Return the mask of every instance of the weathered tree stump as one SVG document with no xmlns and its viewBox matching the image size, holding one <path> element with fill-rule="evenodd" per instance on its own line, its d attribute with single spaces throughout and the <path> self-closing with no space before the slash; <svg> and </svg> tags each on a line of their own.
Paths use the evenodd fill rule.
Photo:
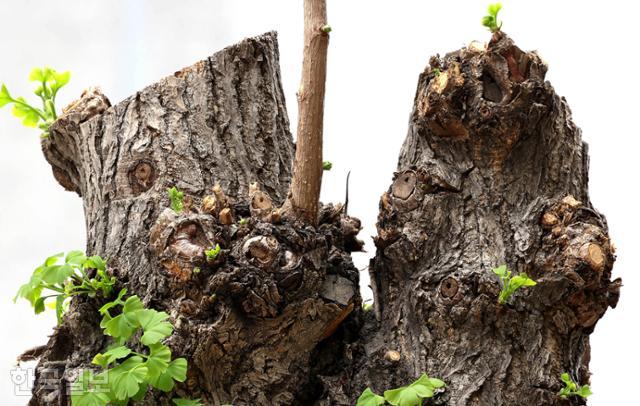
<svg viewBox="0 0 640 406">
<path fill-rule="evenodd" d="M 342 207 L 324 206 L 318 227 L 295 227 L 279 219 L 278 211 L 266 206 L 283 203 L 291 177 L 291 165 L 294 150 L 281 87 L 276 36 L 272 33 L 236 44 L 144 90 L 114 106 L 96 89 L 88 91 L 51 128 L 51 137 L 43 142 L 44 153 L 61 185 L 83 197 L 87 226 L 88 252 L 103 255 L 122 286 L 141 297 L 148 306 L 170 313 L 176 328 L 168 343 L 175 354 L 189 359 L 188 381 L 177 388 L 177 395 L 201 399 L 209 404 L 291 404 L 309 379 L 310 355 L 319 342 L 334 334 L 341 321 L 359 304 L 358 275 L 344 246 L 352 246 L 359 228 L 344 229 Z M 109 343 L 99 327 L 98 302 L 77 298 L 62 325 L 55 332 L 38 367 L 36 386 L 31 404 L 68 403 L 68 383 Z M 177 213 L 168 208 L 167 188 L 175 186 L 186 193 L 188 202 L 185 212 Z M 152 390 L 144 400 L 146 404 L 169 404 L 171 396 Z M 214 263 L 207 263 L 204 252 L 219 243 L 223 250 Z M 54 377 L 62 377 L 58 386 L 49 386 Z"/>
<path fill-rule="evenodd" d="M 375 301 L 375 322 L 364 339 L 364 360 L 358 366 L 353 395 L 369 385 L 379 391 L 406 384 L 424 373 L 444 379 L 448 388 L 432 403 L 452 405 L 521 405 L 584 404 L 584 400 L 563 401 L 556 395 L 562 386 L 559 376 L 568 371 L 575 382 L 588 383 L 589 335 L 606 310 L 617 303 L 620 280 L 610 281 L 614 253 L 604 218 L 592 207 L 588 195 L 588 150 L 571 118 L 569 107 L 544 78 L 548 66 L 533 52 L 522 52 L 504 33 L 497 32 L 487 46 L 476 43 L 441 58 L 434 57 L 420 78 L 407 138 L 404 143 L 392 187 L 382 196 L 378 221 L 377 251 L 370 272 Z M 499 279 L 491 270 L 505 263 L 514 273 L 525 272 L 539 282 L 534 288 L 519 290 L 506 305 L 498 305 Z M 400 361 L 390 363 L 384 356 L 389 350 L 400 352 Z"/>
<path fill-rule="evenodd" d="M 345 215 L 341 205 L 321 205 L 316 227 L 290 220 L 279 211 L 290 183 L 293 149 L 280 82 L 276 39 L 274 33 L 241 42 L 144 90 L 112 107 L 99 91 L 89 91 L 54 124 L 42 147 L 59 184 L 83 197 L 88 233 L 88 252 L 109 258 L 109 267 L 131 294 L 138 294 L 148 306 L 169 312 L 176 327 L 168 343 L 176 355 L 189 359 L 189 379 L 172 394 L 150 391 L 142 404 L 168 404 L 171 396 L 200 397 L 206 404 L 263 405 L 351 405 L 368 385 L 378 392 L 409 383 L 423 373 L 443 378 L 448 386 L 432 400 L 432 404 L 457 405 L 585 404 L 582 400 L 561 400 L 559 375 L 566 370 L 577 383 L 588 383 L 589 335 L 608 307 L 616 305 L 621 281 L 610 281 L 614 255 L 605 220 L 588 201 L 588 150 L 571 118 L 569 108 L 544 79 L 547 67 L 535 53 L 520 51 L 504 33 L 496 33 L 487 46 L 476 43 L 440 58 L 434 57 L 419 80 L 410 126 L 391 187 L 381 198 L 376 253 L 369 270 L 375 299 L 374 312 L 362 312 L 357 277 L 349 253 L 360 248 L 358 220 Z M 99 326 L 98 301 L 76 297 L 61 326 L 56 329 L 38 366 L 32 405 L 68 404 L 68 384 L 108 343 Z M 499 280 L 490 270 L 506 263 L 514 273 L 527 272 L 539 285 L 518 291 L 506 304 L 498 305 Z M 188 196 L 185 212 L 169 210 L 166 189 L 175 185 Z M 213 260 L 207 260 L 204 251 L 219 243 L 223 251 Z"/>
</svg>

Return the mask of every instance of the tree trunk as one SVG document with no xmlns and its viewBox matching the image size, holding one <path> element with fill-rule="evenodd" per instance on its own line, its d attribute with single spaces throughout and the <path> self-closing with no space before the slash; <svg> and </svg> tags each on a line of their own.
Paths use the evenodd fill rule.
<svg viewBox="0 0 640 406">
<path fill-rule="evenodd" d="M 290 404 L 308 378 L 309 356 L 320 340 L 328 336 L 359 301 L 357 273 L 343 247 L 358 232 L 359 224 L 350 229 L 341 226 L 341 209 L 328 206 L 323 209 L 319 228 L 299 229 L 276 223 L 278 218 L 264 220 L 255 206 L 283 202 L 290 183 L 293 148 L 281 85 L 275 33 L 244 41 L 173 75 L 110 108 L 105 97 L 95 90 L 89 91 L 51 128 L 51 137 L 43 143 L 44 153 L 61 185 L 83 197 L 88 231 L 88 251 L 109 258 L 108 265 L 129 293 L 139 295 L 148 306 L 170 313 L 176 328 L 168 343 L 176 355 L 189 359 L 189 380 L 172 396 L 199 397 L 209 404 Z M 93 356 L 109 344 L 99 327 L 98 302 L 78 298 L 56 332 L 39 364 L 32 404 L 67 403 L 66 385 L 74 380 L 80 367 L 88 367 Z M 175 185 L 188 196 L 187 209 L 181 215 L 170 210 L 166 190 Z M 220 243 L 222 263 L 207 265 L 203 251 Z M 151 391 L 144 402 L 148 404 L 169 404 L 170 396 Z M 54 377 L 64 377 L 57 386 L 49 386 Z M 248 224 L 238 225 L 241 217 L 251 218 Z M 249 189 L 258 199 L 249 203 Z M 214 197 L 206 194 L 216 184 Z M 203 270 L 197 274 L 192 272 L 196 266 Z"/>
<path fill-rule="evenodd" d="M 496 33 L 487 48 L 475 44 L 432 61 L 420 78 L 409 129 L 392 186 L 381 198 L 376 255 L 369 268 L 375 299 L 375 312 L 362 312 L 357 273 L 348 254 L 360 248 L 358 220 L 345 216 L 341 205 L 320 207 L 318 226 L 303 226 L 279 215 L 289 185 L 293 150 L 280 82 L 275 34 L 246 40 L 168 78 L 111 107 L 98 91 L 89 91 L 51 127 L 51 137 L 42 147 L 58 181 L 84 198 L 89 253 L 105 256 L 121 287 L 141 297 L 147 306 L 169 312 L 176 328 L 168 343 L 175 355 L 189 359 L 188 381 L 169 394 L 150 390 L 142 404 L 168 404 L 172 397 L 202 398 L 204 404 L 265 405 L 351 405 L 368 385 L 378 393 L 409 383 L 423 373 L 444 379 L 448 386 L 432 400 L 432 404 L 461 405 L 584 404 L 583 400 L 560 400 L 560 373 L 568 371 L 576 382 L 588 383 L 589 337 L 598 319 L 617 302 L 620 280 L 610 281 L 614 255 L 604 218 L 593 209 L 588 197 L 588 155 L 566 104 L 543 79 L 547 68 L 536 54 L 521 52 L 503 33 Z M 99 327 L 98 300 L 78 297 L 50 340 L 37 368 L 33 405 L 68 404 L 68 384 L 109 343 Z M 539 285 L 520 290 L 504 305 L 498 305 L 499 281 L 490 269 L 506 263 L 514 273 L 527 272 Z M 167 188 L 176 186 L 188 195 L 186 211 L 178 214 L 168 208 Z M 224 250 L 214 265 L 205 261 L 204 250 L 218 243 Z"/>
<path fill-rule="evenodd" d="M 442 378 L 448 386 L 433 404 L 461 405 L 524 405 L 585 404 L 581 398 L 563 402 L 557 395 L 562 386 L 559 376 L 567 371 L 577 383 L 588 383 L 589 335 L 608 307 L 616 305 L 621 281 L 610 282 L 614 253 L 604 218 L 592 207 L 588 195 L 588 146 L 583 142 L 566 103 L 544 79 L 547 67 L 534 52 L 521 52 L 505 34 L 497 32 L 487 47 L 474 43 L 441 59 L 435 57 L 420 78 L 407 138 L 404 143 L 392 187 L 382 196 L 378 221 L 377 251 L 370 272 L 375 301 L 375 326 L 365 339 L 366 359 L 358 370 L 355 393 L 370 385 L 379 392 L 411 382 L 423 373 Z M 491 270 L 505 263 L 515 274 L 525 272 L 538 282 L 537 286 L 519 290 L 506 305 L 498 305 L 499 279 Z M 400 352 L 399 362 L 386 361 L 385 354 L 391 350 Z"/>
</svg>

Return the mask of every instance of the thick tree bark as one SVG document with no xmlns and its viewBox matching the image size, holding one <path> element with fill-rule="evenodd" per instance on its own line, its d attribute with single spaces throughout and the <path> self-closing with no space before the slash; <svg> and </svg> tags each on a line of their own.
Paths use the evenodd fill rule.
<svg viewBox="0 0 640 406">
<path fill-rule="evenodd" d="M 357 368 L 358 377 L 353 381 L 353 396 L 370 384 L 377 392 L 408 383 L 424 373 L 446 380 L 447 388 L 432 404 L 463 405 L 522 405 L 585 404 L 581 399 L 563 401 L 556 395 L 562 386 L 559 375 L 568 371 L 575 381 L 584 384 L 589 380 L 589 335 L 608 307 L 616 305 L 620 281 L 609 281 L 615 253 L 608 236 L 606 222 L 588 200 L 588 150 L 572 120 L 568 105 L 544 79 L 547 67 L 534 52 L 521 52 L 504 33 L 495 33 L 487 48 L 477 43 L 441 58 L 434 58 L 420 78 L 407 138 L 403 146 L 393 184 L 381 198 L 376 253 L 370 271 L 375 300 L 375 323 L 365 339 L 365 360 Z M 497 304 L 500 282 L 491 269 L 506 263 L 515 274 L 525 272 L 538 282 L 538 286 L 519 290 L 505 306 Z M 388 361 L 387 351 L 399 351 L 400 361 Z"/>
<path fill-rule="evenodd" d="M 277 47 L 274 34 L 246 40 L 144 90 L 113 107 L 98 91 L 90 91 L 51 127 L 51 138 L 42 145 L 59 183 L 83 196 L 87 221 L 88 253 L 106 256 L 121 285 L 142 298 L 147 305 L 170 313 L 176 328 L 168 343 L 175 354 L 189 359 L 189 379 L 172 394 L 150 391 L 142 404 L 167 404 L 172 396 L 201 397 L 206 404 L 263 405 L 349 405 L 368 386 L 379 392 L 409 383 L 423 373 L 444 379 L 448 385 L 430 404 L 459 405 L 585 404 L 581 399 L 560 400 L 560 373 L 568 371 L 577 382 L 588 383 L 589 337 L 598 319 L 618 300 L 620 281 L 610 281 L 614 255 L 605 220 L 588 201 L 588 151 L 564 101 L 544 79 L 547 67 L 535 53 L 522 53 L 504 33 L 495 33 L 488 47 L 475 43 L 440 59 L 435 57 L 420 78 L 409 128 L 392 186 L 381 196 L 376 255 L 369 267 L 376 305 L 373 312 L 362 312 L 357 273 L 348 252 L 360 249 L 358 220 L 344 216 L 341 205 L 320 207 L 317 227 L 293 224 L 276 209 L 285 199 L 290 179 L 293 150 L 279 77 Z M 108 342 L 99 327 L 98 301 L 77 297 L 39 362 L 32 405 L 67 404 L 67 385 Z M 527 272 L 539 285 L 518 291 L 505 305 L 498 305 L 499 281 L 490 269 L 506 263 L 514 273 Z M 190 203 L 180 215 L 168 209 L 167 188 L 175 185 L 187 193 Z M 213 265 L 205 262 L 203 251 L 219 242 L 223 253 Z"/>
<path fill-rule="evenodd" d="M 148 306 L 170 313 L 176 328 L 168 342 L 175 355 L 189 359 L 189 379 L 172 395 L 153 391 L 146 396 L 144 404 L 169 404 L 171 396 L 199 397 L 208 404 L 291 404 L 309 382 L 310 355 L 319 342 L 334 334 L 341 321 L 360 303 L 357 272 L 344 248 L 357 246 L 358 221 L 343 217 L 341 207 L 324 206 L 318 228 L 295 228 L 279 221 L 278 209 L 269 213 L 269 206 L 283 203 L 290 181 L 293 146 L 281 87 L 275 34 L 266 34 L 229 48 L 146 89 L 112 107 L 97 90 L 89 91 L 52 126 L 50 139 L 43 141 L 43 151 L 61 185 L 83 197 L 87 226 L 88 252 L 106 256 L 110 268 L 130 294 L 138 294 Z M 52 338 L 39 364 L 32 404 L 67 404 L 67 385 L 109 343 L 99 327 L 98 302 L 81 298 L 74 301 L 70 311 Z M 175 185 L 187 195 L 187 209 L 179 215 L 170 209 L 166 189 Z M 223 250 L 215 264 L 206 264 L 204 250 L 219 244 Z M 237 223 L 242 216 L 250 219 L 246 225 Z M 192 271 L 197 266 L 203 270 L 197 274 Z"/>
</svg>

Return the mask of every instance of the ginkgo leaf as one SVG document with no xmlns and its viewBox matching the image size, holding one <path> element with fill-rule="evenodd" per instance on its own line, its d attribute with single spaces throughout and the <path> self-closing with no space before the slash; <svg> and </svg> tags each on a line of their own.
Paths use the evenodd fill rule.
<svg viewBox="0 0 640 406">
<path fill-rule="evenodd" d="M 433 397 L 436 386 L 432 385 L 432 381 L 437 385 L 444 386 L 444 382 L 438 379 L 430 378 L 425 374 L 424 374 L 408 386 L 386 391 L 384 393 L 384 399 L 393 406 L 420 406 L 422 403 L 422 399 Z"/>
<path fill-rule="evenodd" d="M 366 388 L 357 400 L 356 406 L 377 406 L 384 405 L 385 401 L 384 397 L 376 394 L 370 388 Z"/>
<path fill-rule="evenodd" d="M 78 265 L 82 265 L 86 260 L 87 258 L 84 252 L 76 250 L 77 251 L 72 251 L 68 252 L 64 261 L 68 264 Z"/>
<path fill-rule="evenodd" d="M 156 343 L 162 339 L 172 334 L 173 330 L 173 326 L 165 320 L 169 317 L 167 313 L 158 311 L 151 309 L 146 309 L 137 313 L 139 325 L 143 328 L 144 332 L 140 340 L 143 344 L 148 345 Z"/>
<path fill-rule="evenodd" d="M 104 353 L 100 353 L 93 357 L 92 363 L 98 365 L 102 366 L 103 368 L 107 368 L 109 364 L 115 361 L 126 357 L 131 354 L 132 350 L 125 346 L 120 346 L 113 348 Z"/>
<path fill-rule="evenodd" d="M 7 88 L 3 83 L 0 88 L 0 108 L 4 106 L 9 103 L 13 102 L 13 100 L 9 93 L 9 92 Z"/>
<path fill-rule="evenodd" d="M 38 111 L 38 110 L 28 105 L 27 101 L 23 97 L 19 97 L 14 104 L 12 111 L 12 114 L 17 117 L 22 119 L 23 125 L 36 128 L 41 116 Z"/>
<path fill-rule="evenodd" d="M 163 391 L 168 392 L 172 390 L 175 383 L 174 381 L 183 382 L 186 380 L 186 375 L 188 363 L 186 359 L 182 358 L 178 358 L 170 362 L 165 372 L 151 382 L 153 386 Z"/>
<path fill-rule="evenodd" d="M 71 389 L 71 396 L 72 406 L 104 406 L 108 404 L 110 400 L 108 393 L 108 390 L 98 383 L 104 382 L 101 380 L 96 380 L 96 378 L 91 370 L 83 370 L 77 381 L 72 384 Z"/>
<path fill-rule="evenodd" d="M 140 388 L 140 384 L 144 381 L 148 371 L 148 369 L 140 356 L 134 356 L 124 361 L 123 363 L 109 370 L 108 374 L 109 378 L 109 384 L 113 391 L 117 400 L 124 400 L 130 398 L 136 395 Z"/>
<path fill-rule="evenodd" d="M 71 266 L 64 264 L 66 265 L 54 265 L 46 267 L 43 271 L 41 276 L 43 282 L 54 285 L 57 284 L 61 285 L 75 272 Z"/>
<path fill-rule="evenodd" d="M 122 288 L 124 289 L 121 289 L 117 297 L 114 301 L 110 302 L 109 302 L 104 305 L 99 309 L 99 313 L 103 315 L 106 315 L 110 309 L 125 303 L 121 300 L 127 292 L 127 288 Z"/>
<path fill-rule="evenodd" d="M 98 270 L 103 271 L 106 269 L 106 262 L 101 257 L 96 255 L 88 258 L 87 259 L 83 265 L 84 268 L 89 268 Z"/>
<path fill-rule="evenodd" d="M 149 345 L 150 353 L 146 362 L 148 369 L 148 375 L 153 386 L 155 380 L 157 380 L 160 376 L 166 372 L 171 360 L 171 351 L 167 346 L 159 343 Z"/>
<path fill-rule="evenodd" d="M 52 77 L 53 75 L 54 82 L 50 85 L 52 90 L 54 94 L 62 87 L 66 85 L 69 82 L 71 74 L 69 71 L 58 73 L 54 71 Z"/>
</svg>

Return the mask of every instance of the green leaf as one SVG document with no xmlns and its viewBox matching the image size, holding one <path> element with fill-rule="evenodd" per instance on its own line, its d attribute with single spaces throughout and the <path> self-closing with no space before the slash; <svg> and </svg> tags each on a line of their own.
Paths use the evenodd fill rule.
<svg viewBox="0 0 640 406">
<path fill-rule="evenodd" d="M 515 286 L 516 290 L 523 286 L 535 286 L 537 283 L 533 280 L 528 277 L 526 273 L 521 273 L 511 279 L 511 283 Z"/>
<path fill-rule="evenodd" d="M 184 205 L 183 206 L 184 193 L 179 191 L 175 186 L 166 190 L 170 199 L 171 208 L 177 213 L 181 213 L 183 209 Z"/>
<path fill-rule="evenodd" d="M 67 280 L 74 272 L 74 269 L 69 265 L 56 265 L 45 267 L 45 268 L 42 274 L 42 280 L 46 283 L 54 285 L 56 284 L 63 285 Z"/>
<path fill-rule="evenodd" d="M 137 296 L 131 296 L 125 301 L 122 314 L 112 318 L 107 314 L 105 314 L 100 326 L 104 329 L 105 333 L 115 338 L 121 338 L 125 340 L 129 339 L 133 333 L 140 325 L 138 321 L 138 313 L 145 310 L 140 300 Z"/>
<path fill-rule="evenodd" d="M 106 263 L 103 258 L 100 258 L 102 257 L 96 255 L 96 256 L 89 257 L 86 261 L 83 266 L 85 268 L 89 268 L 104 271 L 106 270 Z"/>
<path fill-rule="evenodd" d="M 99 353 L 93 358 L 92 363 L 100 366 L 106 369 L 108 365 L 115 361 L 126 357 L 131 354 L 132 350 L 125 346 L 120 346 L 113 348 L 104 353 Z"/>
<path fill-rule="evenodd" d="M 420 406 L 422 403 L 422 399 L 433 397 L 435 386 L 432 385 L 432 380 L 425 373 L 422 376 L 408 386 L 386 391 L 384 393 L 384 399 L 392 405 L 405 406 Z M 436 378 L 434 382 L 438 385 L 444 386 L 444 382 Z"/>
<path fill-rule="evenodd" d="M 41 297 L 35 301 L 34 307 L 33 305 L 35 314 L 38 314 L 44 312 L 45 308 L 45 303 L 44 305 L 45 298 Z"/>
<path fill-rule="evenodd" d="M 145 382 L 143 382 L 140 386 L 140 387 L 137 394 L 132 397 L 131 396 L 131 400 L 137 401 L 141 401 L 145 396 L 147 392 L 149 389 L 149 385 Z M 125 401 L 123 406 L 126 406 L 130 403 L 127 401 Z"/>
<path fill-rule="evenodd" d="M 143 305 L 140 299 L 137 295 L 133 295 L 135 296 L 131 296 L 124 302 L 123 309 L 123 313 L 132 315 L 133 316 L 136 312 L 140 311 L 145 310 Z"/>
<path fill-rule="evenodd" d="M 151 384 L 155 386 L 154 381 L 158 379 L 161 375 L 165 373 L 171 361 L 171 351 L 166 345 L 159 343 L 149 345 L 150 353 L 146 362 L 148 369 L 149 380 Z"/>
<path fill-rule="evenodd" d="M 122 288 L 124 289 L 121 289 L 117 297 L 114 301 L 110 302 L 109 302 L 104 305 L 99 309 L 99 313 L 102 315 L 108 315 L 110 309 L 119 305 L 123 304 L 125 303 L 121 300 L 127 292 L 127 288 Z"/>
<path fill-rule="evenodd" d="M 591 395 L 592 395 L 592 391 L 590 389 L 589 385 L 583 385 L 585 386 L 581 386 L 579 390 L 576 393 L 577 395 L 583 397 L 581 398 L 586 398 Z"/>
<path fill-rule="evenodd" d="M 0 108 L 5 106 L 7 104 L 13 102 L 13 100 L 9 93 L 9 92 L 7 88 L 3 83 L 0 89 Z"/>
<path fill-rule="evenodd" d="M 30 81 L 43 82 L 47 82 L 55 78 L 55 70 L 48 67 L 42 68 L 35 68 L 30 72 L 29 79 Z"/>
<path fill-rule="evenodd" d="M 29 81 L 44 82 L 46 81 L 45 72 L 40 68 L 34 68 L 30 73 L 29 77 Z"/>
<path fill-rule="evenodd" d="M 324 161 L 323 164 L 323 170 L 328 171 L 332 169 L 332 163 L 329 161 Z"/>
<path fill-rule="evenodd" d="M 117 400 L 125 400 L 134 396 L 137 394 L 140 388 L 140 384 L 145 380 L 148 370 L 141 357 L 139 356 L 133 356 L 133 357 L 126 359 L 123 363 L 108 371 L 109 379 L 109 384 Z"/>
<path fill-rule="evenodd" d="M 18 291 L 14 299 L 14 303 L 19 296 L 29 301 L 32 306 L 35 307 L 36 301 L 40 298 L 42 291 L 43 287 L 41 285 L 42 281 L 38 271 L 41 267 L 36 269 L 29 282 L 21 286 Z"/>
<path fill-rule="evenodd" d="M 23 126 L 32 127 L 36 127 L 41 117 L 37 109 L 31 107 L 23 97 L 18 97 L 20 98 L 16 99 L 20 103 L 15 103 L 12 110 L 12 114 L 17 117 L 22 119 Z"/>
<path fill-rule="evenodd" d="M 55 305 L 57 324 L 60 325 L 62 322 L 62 317 L 65 312 L 65 308 L 64 306 L 65 300 L 65 296 L 61 294 L 56 296 L 56 300 Z"/>
<path fill-rule="evenodd" d="M 87 259 L 87 258 L 83 251 L 76 250 L 74 251 L 70 251 L 67 255 L 64 261 L 68 264 L 78 265 L 79 266 L 83 264 Z"/>
<path fill-rule="evenodd" d="M 572 382 L 572 381 L 568 373 L 562 373 L 561 376 L 561 380 L 566 384 Z"/>
<path fill-rule="evenodd" d="M 431 387 L 436 388 L 441 388 L 446 386 L 445 382 L 439 379 L 435 378 L 428 378 L 428 381 Z"/>
<path fill-rule="evenodd" d="M 190 400 L 192 399 L 174 398 L 172 400 L 175 405 L 176 406 L 202 406 L 201 400 L 200 399 Z"/>
<path fill-rule="evenodd" d="M 506 265 L 502 265 L 498 267 L 493 269 L 493 272 L 497 275 L 501 277 L 506 277 L 507 275 L 507 267 Z"/>
<path fill-rule="evenodd" d="M 169 317 L 167 313 L 158 311 L 151 309 L 145 309 L 137 312 L 137 317 L 139 324 L 143 329 L 144 333 L 139 341 L 146 345 L 151 345 L 172 334 L 173 330 L 173 326 L 165 320 Z"/>
<path fill-rule="evenodd" d="M 381 396 L 374 393 L 370 388 L 366 388 L 357 400 L 356 406 L 379 406 L 385 403 L 384 397 Z"/>
<path fill-rule="evenodd" d="M 384 391 L 384 399 L 392 405 L 397 406 L 419 406 L 420 399 L 414 391 L 410 390 L 406 386 L 395 389 Z"/>
<path fill-rule="evenodd" d="M 95 378 L 91 370 L 84 370 L 77 380 L 71 387 L 71 398 L 73 406 L 104 406 L 108 404 L 110 400 L 108 393 L 108 390 L 100 385 L 103 381 Z"/>
<path fill-rule="evenodd" d="M 57 263 L 59 258 L 60 258 L 65 254 L 63 253 L 59 253 L 57 254 L 56 254 L 47 258 L 44 263 L 44 266 L 49 267 L 47 266 L 51 266 Z"/>
<path fill-rule="evenodd" d="M 205 252 L 206 258 L 211 261 L 215 260 L 219 254 L 221 250 L 221 248 L 219 244 L 215 244 L 217 245 L 213 248 L 206 251 Z"/>
<path fill-rule="evenodd" d="M 55 82 L 51 84 L 51 88 L 54 94 L 62 87 L 66 85 L 69 82 L 71 74 L 69 71 L 58 73 L 54 71 L 52 75 L 54 81 Z"/>
<path fill-rule="evenodd" d="M 172 390 L 175 384 L 175 381 L 182 382 L 186 381 L 187 363 L 186 358 L 178 358 L 170 362 L 165 372 L 149 381 L 153 386 L 163 391 L 168 392 Z"/>
<path fill-rule="evenodd" d="M 175 381 L 182 382 L 186 380 L 187 375 L 188 363 L 185 358 L 177 358 L 172 360 L 168 367 L 167 372 Z"/>
<path fill-rule="evenodd" d="M 493 3 L 495 4 L 490 4 L 488 7 L 488 13 L 493 16 L 496 17 L 498 13 L 502 8 L 502 4 L 500 3 Z"/>
</svg>

